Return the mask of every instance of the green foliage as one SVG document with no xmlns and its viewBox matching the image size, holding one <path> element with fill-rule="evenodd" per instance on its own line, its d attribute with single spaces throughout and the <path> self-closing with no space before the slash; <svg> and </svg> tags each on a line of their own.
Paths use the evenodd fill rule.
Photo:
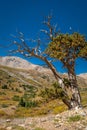
<svg viewBox="0 0 87 130">
<path fill-rule="evenodd" d="M 23 85 L 23 87 L 25 91 L 24 95 L 20 98 L 19 105 L 19 106 L 26 107 L 27 109 L 27 107 L 31 108 L 32 107 L 36 107 L 37 106 L 37 102 L 32 99 L 35 98 L 36 94 L 36 88 L 30 85 Z"/>
<path fill-rule="evenodd" d="M 8 89 L 7 85 L 3 85 L 2 88 L 3 89 Z"/>
<path fill-rule="evenodd" d="M 66 78 L 64 78 L 64 82 L 65 86 L 69 87 L 70 85 L 70 81 Z"/>
<path fill-rule="evenodd" d="M 87 87 L 85 88 L 79 88 L 81 92 L 82 91 L 87 91 Z"/>
<path fill-rule="evenodd" d="M 49 77 L 45 75 L 44 75 L 40 77 L 44 78 L 42 79 L 47 79 Z"/>
<path fill-rule="evenodd" d="M 14 95 L 12 99 L 15 101 L 19 101 L 20 99 L 20 97 L 16 95 Z"/>
<path fill-rule="evenodd" d="M 20 89 L 18 88 L 16 88 L 15 91 L 21 93 Z"/>
<path fill-rule="evenodd" d="M 80 57 L 83 58 L 87 58 L 87 42 L 84 36 L 78 33 L 74 33 L 72 34 L 60 34 L 55 38 L 53 40 L 49 45 L 46 51 L 46 53 L 50 55 L 51 57 L 56 58 L 61 61 L 64 65 L 66 68 L 67 64 L 71 64 L 71 60 L 69 60 L 73 58 L 75 61 L 75 59 Z"/>
<path fill-rule="evenodd" d="M 22 96 L 19 102 L 19 105 L 23 107 L 25 107 L 25 102 L 23 98 Z"/>
<path fill-rule="evenodd" d="M 64 96 L 64 91 L 63 90 L 58 83 L 59 82 L 56 82 L 53 84 L 55 96 L 57 99 L 58 97 L 62 99 Z"/>
<path fill-rule="evenodd" d="M 57 106 L 53 109 L 53 113 L 56 114 L 63 112 L 66 108 L 66 106 L 62 105 L 58 106 Z"/>
<path fill-rule="evenodd" d="M 75 122 L 83 119 L 82 118 L 80 115 L 77 115 L 69 117 L 68 121 L 71 122 Z"/>
<path fill-rule="evenodd" d="M 37 90 L 38 89 L 31 85 L 23 85 L 23 87 L 26 92 L 24 95 L 25 96 L 27 96 L 29 98 L 35 98 Z"/>
<path fill-rule="evenodd" d="M 61 100 L 64 96 L 64 93 L 62 89 L 57 82 L 55 82 L 52 87 L 43 89 L 42 91 L 41 89 L 40 96 L 48 100 L 50 99 L 54 99 L 61 98 Z"/>
<path fill-rule="evenodd" d="M 40 96 L 46 99 L 52 98 L 53 93 L 53 89 L 49 88 L 43 88 L 45 89 L 41 90 L 39 96 Z"/>
<path fill-rule="evenodd" d="M 36 107 L 38 105 L 36 101 L 30 100 L 29 101 L 22 97 L 21 98 L 19 102 L 19 106 L 26 107 L 26 108 L 29 107 L 29 108 Z"/>
<path fill-rule="evenodd" d="M 6 95 L 6 93 L 4 92 L 0 92 L 0 95 Z"/>
</svg>

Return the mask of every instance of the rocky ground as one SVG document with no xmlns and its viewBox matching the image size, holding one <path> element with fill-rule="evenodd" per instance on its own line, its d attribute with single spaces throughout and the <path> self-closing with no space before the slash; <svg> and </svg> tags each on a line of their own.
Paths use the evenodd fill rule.
<svg viewBox="0 0 87 130">
<path fill-rule="evenodd" d="M 61 113 L 57 115 L 50 115 L 38 117 L 20 118 L 19 120 L 19 118 L 15 119 L 0 119 L 0 130 L 87 130 L 87 109 L 85 108 L 86 109 L 72 110 L 66 111 Z"/>
</svg>

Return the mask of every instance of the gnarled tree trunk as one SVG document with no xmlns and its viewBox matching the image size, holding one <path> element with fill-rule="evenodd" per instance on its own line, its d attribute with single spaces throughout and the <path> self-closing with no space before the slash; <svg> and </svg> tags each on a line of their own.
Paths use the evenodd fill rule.
<svg viewBox="0 0 87 130">
<path fill-rule="evenodd" d="M 74 67 L 72 66 L 71 68 L 71 65 L 68 69 L 68 77 L 70 84 L 71 91 L 72 95 L 71 99 L 69 99 L 69 96 L 65 88 L 66 86 L 64 83 L 64 82 L 63 78 L 61 78 L 52 64 L 45 58 L 44 60 L 47 64 L 53 73 L 55 77 L 55 78 L 60 85 L 60 86 L 63 90 L 64 98 L 62 98 L 62 100 L 64 103 L 65 104 L 66 104 L 69 109 L 73 109 L 77 107 L 79 107 L 77 108 L 81 107 L 81 98 L 79 90 L 77 83 L 76 76 L 74 72 Z"/>
<path fill-rule="evenodd" d="M 64 103 L 65 104 L 66 104 L 69 109 L 76 108 L 77 107 L 81 107 L 81 99 L 77 83 L 76 78 L 76 76 L 74 72 L 74 67 L 71 67 L 71 64 L 70 67 L 68 69 L 68 74 L 70 85 L 71 90 L 72 92 L 72 96 L 70 100 L 69 97 L 69 96 L 65 88 L 66 86 L 66 84 L 64 84 L 64 80 L 58 73 L 53 65 L 48 61 L 46 57 L 44 57 L 37 55 L 32 51 L 32 52 L 29 50 L 28 50 L 31 55 L 36 57 L 44 61 L 48 66 L 53 73 L 55 78 L 60 85 L 60 86 L 63 90 L 64 98 L 62 98 L 62 100 Z"/>
<path fill-rule="evenodd" d="M 44 60 L 47 64 L 53 73 L 55 77 L 55 78 L 60 85 L 61 89 L 62 88 L 64 93 L 62 94 L 64 94 L 64 98 L 62 98 L 62 100 L 64 103 L 65 104 L 66 104 L 69 109 L 73 109 L 82 107 L 81 102 L 81 98 L 78 86 L 76 76 L 74 69 L 74 64 L 73 62 L 72 66 L 70 66 L 72 65 L 68 66 L 68 77 L 70 84 L 71 95 L 72 95 L 70 100 L 69 97 L 69 96 L 65 88 L 66 87 L 66 83 L 65 85 L 64 82 L 63 78 L 61 78 L 52 64 L 45 58 L 44 59 Z"/>
<path fill-rule="evenodd" d="M 68 77 L 70 84 L 70 88 L 72 95 L 71 96 L 70 103 L 71 109 L 75 108 L 79 108 L 82 107 L 81 102 L 81 98 L 78 86 L 76 76 L 74 69 L 73 65 L 72 67 L 71 65 L 68 69 Z"/>
</svg>

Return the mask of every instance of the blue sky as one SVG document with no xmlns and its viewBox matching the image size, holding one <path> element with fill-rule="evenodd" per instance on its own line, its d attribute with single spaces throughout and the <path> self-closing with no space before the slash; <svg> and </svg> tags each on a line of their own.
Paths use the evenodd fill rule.
<svg viewBox="0 0 87 130">
<path fill-rule="evenodd" d="M 40 30 L 43 26 L 42 25 L 42 21 L 43 21 L 45 16 L 46 16 L 51 12 L 53 13 L 54 17 L 54 23 L 57 23 L 61 31 L 65 33 L 68 32 L 70 27 L 72 28 L 72 31 L 77 31 L 80 33 L 85 35 L 87 39 L 87 0 L 0 0 L 0 44 L 6 45 L 8 43 L 7 40 L 8 39 L 10 38 L 10 34 L 15 34 L 16 30 L 17 29 L 21 31 L 25 34 L 26 37 L 33 38 L 33 39 L 38 37 L 37 36 Z M 76 62 L 76 72 L 77 74 L 87 72 L 87 62 L 82 60 L 83 59 L 78 59 L 80 60 Z M 7 53 L 6 49 L 4 49 L 0 48 L 0 56 L 6 56 L 7 54 Z M 59 62 L 57 65 L 56 63 L 57 68 L 60 72 L 64 72 L 64 71 L 61 67 Z M 30 61 L 37 64 L 40 63 L 38 64 L 42 63 L 38 60 L 32 59 Z"/>
</svg>

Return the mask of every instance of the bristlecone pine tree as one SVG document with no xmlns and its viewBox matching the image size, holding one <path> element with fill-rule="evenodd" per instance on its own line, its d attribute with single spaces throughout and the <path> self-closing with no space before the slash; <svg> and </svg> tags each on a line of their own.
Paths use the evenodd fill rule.
<svg viewBox="0 0 87 130">
<path fill-rule="evenodd" d="M 30 57 L 34 57 L 38 58 L 46 63 L 47 65 L 53 73 L 55 78 L 62 89 L 63 90 L 62 101 L 67 105 L 69 109 L 78 108 L 82 106 L 81 103 L 81 99 L 77 82 L 75 70 L 75 62 L 77 58 L 82 58 L 87 59 L 87 42 L 84 36 L 78 33 L 66 34 L 61 34 L 58 32 L 56 32 L 55 28 L 52 24 L 51 26 L 51 21 L 52 17 L 48 15 L 47 20 L 47 21 L 44 22 L 45 26 L 46 24 L 47 30 L 41 30 L 48 36 L 50 40 L 50 42 L 46 50 L 46 48 L 45 47 L 44 51 L 41 45 L 41 41 L 40 39 L 36 40 L 36 45 L 33 47 L 28 44 L 25 38 L 23 33 L 19 32 L 18 35 L 13 42 L 13 43 L 16 47 L 15 51 L 13 47 L 13 50 L 10 52 L 13 53 L 18 52 L 22 54 L 24 56 L 28 58 Z M 67 69 L 68 75 L 68 79 L 65 79 L 61 77 L 52 63 L 49 59 L 56 59 L 62 62 L 64 67 Z M 68 90 L 70 91 L 67 91 Z"/>
<path fill-rule="evenodd" d="M 78 86 L 76 77 L 75 68 L 75 62 L 77 58 L 83 58 L 87 59 L 87 44 L 86 40 L 84 36 L 78 33 L 75 33 L 71 34 L 60 34 L 56 37 L 52 39 L 54 40 L 51 42 L 50 43 L 47 49 L 46 48 L 46 52 L 49 56 L 50 54 L 50 57 L 55 58 L 59 60 L 63 63 L 63 66 L 67 69 L 68 75 L 69 86 L 71 93 L 71 98 L 63 99 L 63 101 L 70 109 L 78 107 L 78 108 L 82 106 L 81 103 L 81 97 L 80 95 Z M 65 89 L 66 93 L 67 95 L 67 92 Z"/>
</svg>

